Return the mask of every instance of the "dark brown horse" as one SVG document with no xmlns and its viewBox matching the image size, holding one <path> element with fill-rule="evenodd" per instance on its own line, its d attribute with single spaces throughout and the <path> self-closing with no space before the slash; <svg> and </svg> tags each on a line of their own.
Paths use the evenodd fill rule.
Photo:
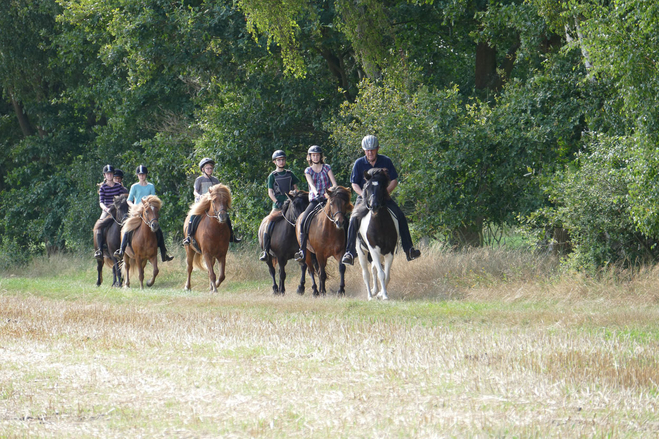
<svg viewBox="0 0 659 439">
<path fill-rule="evenodd" d="M 231 206 L 231 193 L 229 188 L 221 183 L 210 187 L 208 192 L 198 202 L 191 206 L 184 224 L 184 236 L 187 236 L 187 231 L 191 214 L 200 217 L 199 223 L 193 237 L 199 245 L 199 249 L 195 249 L 192 245 L 186 245 L 187 263 L 187 279 L 184 289 L 189 290 L 191 286 L 191 276 L 193 265 L 199 268 L 208 270 L 211 292 L 216 292 L 221 283 L 225 279 L 226 257 L 229 248 L 230 230 L 228 223 L 228 211 Z M 216 260 L 219 266 L 219 275 L 217 279 L 213 268 Z M 203 256 L 203 266 L 201 261 Z"/>
<path fill-rule="evenodd" d="M 387 190 L 390 180 L 387 170 L 382 168 L 373 168 L 363 173 L 366 180 L 362 195 L 365 205 L 370 212 L 361 220 L 359 231 L 359 240 L 357 251 L 362 269 L 363 278 L 366 286 L 369 300 L 375 297 L 388 300 L 387 287 L 390 277 L 390 271 L 394 258 L 394 253 L 398 242 L 399 232 L 398 221 L 386 206 L 388 195 Z M 371 261 L 372 282 L 373 292 L 370 288 L 368 270 L 369 260 Z M 377 280 L 382 288 L 377 292 Z"/>
<path fill-rule="evenodd" d="M 130 274 L 131 268 L 137 268 L 141 288 L 144 289 L 144 271 L 147 261 L 151 263 L 153 270 L 152 278 L 147 282 L 147 286 L 152 287 L 159 272 L 157 261 L 158 246 L 156 232 L 159 228 L 159 212 L 162 206 L 161 200 L 156 195 L 150 195 L 142 199 L 141 203 L 134 204 L 130 210 L 130 216 L 127 220 L 122 229 L 122 236 L 129 232 L 133 232 L 131 243 L 127 248 L 124 255 L 124 272 L 126 279 L 126 287 L 130 287 Z"/>
<path fill-rule="evenodd" d="M 120 287 L 122 283 L 121 268 L 118 260 L 114 255 L 114 251 L 119 248 L 121 241 L 121 228 L 125 219 L 128 215 L 129 207 L 127 202 L 128 194 L 124 194 L 114 197 L 113 205 L 110 208 L 111 224 L 104 229 L 104 240 L 107 246 L 103 251 L 104 260 L 97 260 L 97 269 L 98 273 L 96 286 L 100 286 L 103 279 L 102 272 L 104 264 L 112 268 L 113 274 L 113 282 L 112 286 Z M 98 247 L 96 240 L 96 233 L 94 233 L 94 244 L 97 249 Z"/>
<path fill-rule="evenodd" d="M 326 189 L 328 199 L 323 209 L 310 220 L 307 245 L 306 264 L 312 279 L 312 288 L 314 296 L 321 294 L 325 295 L 327 274 L 325 269 L 328 259 L 332 256 L 339 262 L 340 282 L 338 294 L 345 294 L 345 266 L 340 260 L 346 249 L 346 236 L 347 218 L 353 206 L 350 201 L 351 191 L 347 187 L 337 186 L 339 187 Z M 315 269 L 314 259 L 317 264 L 317 268 L 319 272 L 320 290 L 317 288 L 314 275 Z M 299 218 L 296 224 L 296 237 L 300 235 L 301 222 Z"/>
<path fill-rule="evenodd" d="M 300 215 L 307 207 L 309 203 L 308 192 L 302 191 L 292 191 L 287 194 L 288 199 L 284 204 L 282 211 L 277 213 L 284 216 L 274 224 L 271 235 L 270 252 L 266 261 L 273 283 L 273 294 L 285 295 L 285 283 L 286 275 L 285 268 L 287 261 L 293 258 L 295 253 L 300 249 L 295 232 L 295 224 L 297 219 Z M 272 219 L 271 214 L 263 219 L 258 231 L 259 243 L 263 249 L 263 235 L 268 224 Z M 304 294 L 305 284 L 306 265 L 301 265 L 301 278 L 297 290 L 297 294 Z M 275 266 L 279 264 L 279 285 L 277 285 L 275 273 Z"/>
</svg>

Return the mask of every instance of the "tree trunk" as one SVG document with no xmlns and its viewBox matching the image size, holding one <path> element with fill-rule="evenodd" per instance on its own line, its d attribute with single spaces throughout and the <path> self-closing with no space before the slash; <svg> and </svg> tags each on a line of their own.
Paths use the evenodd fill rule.
<svg viewBox="0 0 659 439">
<path fill-rule="evenodd" d="M 496 50 L 484 42 L 479 42 L 476 49 L 475 68 L 475 87 L 479 89 L 494 88 L 498 78 L 496 70 L 497 66 L 496 54 Z"/>
<path fill-rule="evenodd" d="M 12 105 L 14 109 L 16 115 L 21 129 L 24 136 L 27 137 L 31 136 L 35 134 L 35 132 L 31 124 L 20 103 L 16 101 L 12 94 L 10 93 Z"/>
</svg>

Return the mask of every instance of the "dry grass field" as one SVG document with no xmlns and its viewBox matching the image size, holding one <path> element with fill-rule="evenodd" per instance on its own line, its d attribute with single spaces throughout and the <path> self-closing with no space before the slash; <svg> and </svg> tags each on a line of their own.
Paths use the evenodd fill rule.
<svg viewBox="0 0 659 439">
<path fill-rule="evenodd" d="M 394 263 L 389 302 L 367 302 L 359 265 L 348 269 L 346 297 L 312 298 L 308 284 L 305 296 L 294 294 L 299 270 L 290 263 L 286 297 L 272 297 L 266 265 L 257 261 L 257 251 L 231 251 L 226 282 L 217 294 L 209 294 L 206 273 L 194 272 L 192 292 L 182 291 L 185 278 L 182 255 L 164 265 L 153 289 L 111 289 L 107 271 L 104 286 L 95 287 L 95 261 L 71 256 L 40 260 L 23 269 L 0 274 L 0 437 L 289 437 L 312 438 L 343 437 L 659 437 L 659 272 L 649 270 L 631 275 L 619 273 L 597 279 L 560 273 L 555 260 L 522 252 L 483 250 L 454 253 L 424 248 L 424 257 L 408 264 L 401 255 Z M 336 291 L 336 274 L 328 284 Z"/>
</svg>

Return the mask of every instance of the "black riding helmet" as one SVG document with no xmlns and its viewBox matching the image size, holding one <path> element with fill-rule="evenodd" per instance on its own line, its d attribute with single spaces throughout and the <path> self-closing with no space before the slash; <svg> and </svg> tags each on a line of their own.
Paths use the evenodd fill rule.
<svg viewBox="0 0 659 439">
<path fill-rule="evenodd" d="M 308 150 L 308 154 L 316 153 L 321 154 L 322 154 L 322 149 L 321 147 L 317 145 L 312 145 Z"/>
<path fill-rule="evenodd" d="M 136 169 L 136 174 L 148 174 L 148 172 L 147 167 L 143 165 L 139 165 Z"/>
<path fill-rule="evenodd" d="M 282 150 L 276 150 L 272 155 L 272 159 L 273 161 L 277 159 L 278 158 L 286 158 L 286 155 L 284 151 Z"/>
<path fill-rule="evenodd" d="M 103 174 L 108 173 L 114 173 L 114 168 L 113 166 L 108 164 L 103 167 Z"/>
<path fill-rule="evenodd" d="M 114 176 L 117 177 L 124 178 L 124 174 L 122 170 L 120 169 L 115 169 L 114 172 Z"/>
<path fill-rule="evenodd" d="M 206 164 L 210 164 L 214 166 L 215 166 L 215 161 L 210 158 L 206 157 L 200 161 L 199 165 L 200 171 L 201 169 L 203 173 L 203 168 Z"/>
</svg>

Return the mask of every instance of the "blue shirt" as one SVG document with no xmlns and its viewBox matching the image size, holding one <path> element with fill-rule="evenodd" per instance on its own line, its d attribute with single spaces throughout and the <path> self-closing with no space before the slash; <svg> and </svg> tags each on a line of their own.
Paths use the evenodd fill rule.
<svg viewBox="0 0 659 439">
<path fill-rule="evenodd" d="M 131 186 L 130 192 L 128 197 L 128 201 L 130 201 L 135 204 L 139 203 L 145 197 L 149 195 L 156 195 L 155 188 L 152 183 L 147 183 L 144 187 L 138 183 L 136 183 Z"/>
<path fill-rule="evenodd" d="M 364 172 L 374 168 L 383 168 L 387 169 L 391 180 L 396 180 L 398 176 L 397 172 L 390 158 L 384 155 L 378 154 L 376 157 L 376 161 L 374 167 L 370 164 L 365 156 L 358 159 L 354 163 L 350 179 L 350 182 L 356 184 L 362 189 L 366 181 L 364 177 Z"/>
</svg>

